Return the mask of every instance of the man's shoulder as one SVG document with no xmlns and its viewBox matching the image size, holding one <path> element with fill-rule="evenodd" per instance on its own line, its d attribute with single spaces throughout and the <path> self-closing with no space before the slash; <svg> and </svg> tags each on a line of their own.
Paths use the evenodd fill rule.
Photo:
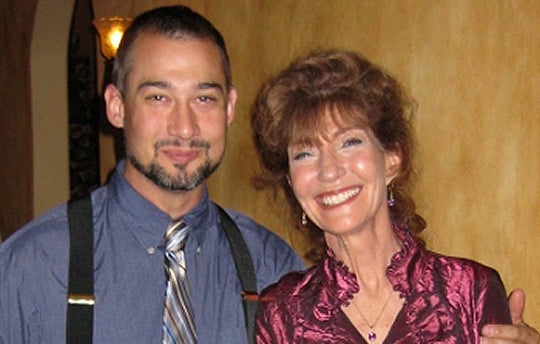
<svg viewBox="0 0 540 344">
<path fill-rule="evenodd" d="M 248 216 L 238 211 L 227 209 L 226 211 L 238 227 L 249 250 L 255 265 L 256 271 L 268 270 L 272 271 L 270 278 L 263 284 L 266 286 L 277 281 L 277 279 L 287 272 L 301 270 L 305 269 L 304 262 L 291 246 L 282 238 L 264 226 L 258 223 Z"/>
<path fill-rule="evenodd" d="M 11 235 L 1 246 L 0 252 L 14 248 L 19 248 L 26 245 L 39 242 L 47 239 L 45 238 L 57 236 L 59 231 L 64 231 L 67 227 L 66 203 L 63 203 L 40 215 L 26 224 Z"/>
<path fill-rule="evenodd" d="M 64 203 L 39 216 L 15 232 L 0 245 L 0 276 L 4 275 L 11 276 L 10 279 L 15 284 L 18 279 L 23 279 L 26 272 L 31 271 L 33 276 L 39 280 L 41 275 L 49 271 L 56 271 L 52 266 L 59 262 L 63 262 L 67 254 L 68 243 L 67 218 Z M 4 282 L 9 283 L 6 279 Z"/>
<path fill-rule="evenodd" d="M 249 236 L 255 235 L 256 236 L 269 236 L 279 238 L 279 236 L 270 230 L 247 215 L 237 210 L 226 208 L 225 211 L 231 218 L 234 222 L 240 231 L 244 236 L 248 235 Z"/>
<path fill-rule="evenodd" d="M 278 235 L 271 230 L 256 221 L 250 217 L 236 210 L 226 209 L 227 214 L 229 215 L 241 232 L 248 246 L 253 246 L 253 244 L 269 246 L 273 246 L 273 249 L 282 249 L 287 251 L 292 249 L 288 243 Z"/>
<path fill-rule="evenodd" d="M 68 245 L 69 236 L 68 229 L 67 202 L 62 202 L 44 213 L 39 215 L 16 231 L 0 245 L 0 260 L 6 254 L 16 254 L 19 252 L 26 252 L 23 254 L 33 254 L 37 249 L 53 252 L 57 251 L 63 253 Z M 103 203 L 104 192 L 103 187 L 92 192 L 92 197 L 101 207 Z"/>
</svg>

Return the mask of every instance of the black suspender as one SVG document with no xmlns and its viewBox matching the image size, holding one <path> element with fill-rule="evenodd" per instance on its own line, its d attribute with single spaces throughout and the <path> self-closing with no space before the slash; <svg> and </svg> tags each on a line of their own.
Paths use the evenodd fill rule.
<svg viewBox="0 0 540 344">
<path fill-rule="evenodd" d="M 94 286 L 93 277 L 93 225 L 92 206 L 90 196 L 68 201 L 68 220 L 70 232 L 70 250 L 69 263 L 67 319 L 66 338 L 68 344 L 92 344 L 93 324 Z"/>
<path fill-rule="evenodd" d="M 70 231 L 70 253 L 68 287 L 68 302 L 66 330 L 67 344 L 91 344 L 93 329 L 93 310 L 94 298 L 93 291 L 93 220 L 91 199 L 89 195 L 68 202 L 68 220 Z M 254 343 L 254 330 L 255 316 L 258 306 L 258 300 L 256 278 L 253 262 L 241 233 L 235 223 L 225 211 L 216 204 L 220 214 L 221 222 L 230 246 L 243 290 L 243 306 L 245 315 L 248 343 Z"/>
<path fill-rule="evenodd" d="M 220 212 L 221 222 L 229 242 L 243 291 L 243 304 L 245 316 L 248 339 L 248 343 L 254 343 L 254 333 L 255 317 L 259 303 L 257 291 L 256 276 L 251 257 L 241 233 L 235 223 L 225 211 L 216 204 Z"/>
</svg>

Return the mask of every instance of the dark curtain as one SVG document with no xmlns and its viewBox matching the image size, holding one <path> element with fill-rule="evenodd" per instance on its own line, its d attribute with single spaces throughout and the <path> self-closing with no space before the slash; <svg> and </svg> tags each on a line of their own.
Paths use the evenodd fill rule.
<svg viewBox="0 0 540 344">
<path fill-rule="evenodd" d="M 33 217 L 33 185 L 32 130 L 30 60 L 31 43 L 37 5 L 37 0 L 0 0 L 0 135 L 0 235 L 5 239 Z"/>
</svg>

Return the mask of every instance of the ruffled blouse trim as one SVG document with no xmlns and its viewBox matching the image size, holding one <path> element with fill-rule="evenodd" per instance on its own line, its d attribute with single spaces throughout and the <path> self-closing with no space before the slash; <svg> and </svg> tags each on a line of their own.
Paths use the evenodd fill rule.
<svg viewBox="0 0 540 344">
<path fill-rule="evenodd" d="M 390 264 L 387 268 L 387 276 L 394 289 L 400 293 L 400 297 L 404 298 L 412 292 L 412 286 L 416 285 L 416 280 L 422 275 L 422 271 L 416 271 L 416 268 L 420 265 L 416 263 L 421 259 L 420 241 L 414 237 L 407 227 L 404 225 L 394 224 L 394 231 L 398 237 L 402 244 L 402 249 L 392 257 Z"/>
<path fill-rule="evenodd" d="M 328 321 L 340 307 L 344 305 L 348 305 L 354 294 L 359 291 L 359 287 L 357 283 L 355 274 L 349 271 L 342 261 L 336 261 L 334 252 L 327 247 L 322 263 L 319 267 L 322 271 L 318 276 L 323 276 L 321 281 L 322 287 L 314 311 L 314 316 L 321 321 Z"/>
<path fill-rule="evenodd" d="M 323 271 L 324 280 L 320 282 L 323 284 L 315 312 L 317 317 L 321 320 L 330 316 L 332 309 L 339 309 L 340 307 L 349 305 L 353 297 L 360 289 L 355 275 L 343 262 L 336 259 L 333 251 L 327 247 L 325 256 L 320 267 Z M 407 276 L 408 266 L 413 263 L 418 248 L 419 243 L 405 226 L 395 225 L 394 230 L 396 234 L 402 243 L 402 249 L 391 257 L 391 262 L 387 269 L 387 276 L 396 291 L 399 291 L 402 298 L 410 293 L 410 278 L 414 278 L 414 276 Z"/>
</svg>

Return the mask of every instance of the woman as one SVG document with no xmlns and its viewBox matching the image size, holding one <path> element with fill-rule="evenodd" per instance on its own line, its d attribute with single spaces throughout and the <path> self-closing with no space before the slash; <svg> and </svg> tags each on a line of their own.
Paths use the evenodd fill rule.
<svg viewBox="0 0 540 344">
<path fill-rule="evenodd" d="M 415 211 L 415 205 L 409 194 L 409 182 L 413 173 L 413 140 L 408 120 L 411 103 L 405 96 L 396 80 L 361 56 L 347 51 L 317 52 L 296 61 L 263 86 L 256 100 L 252 116 L 255 142 L 265 172 L 260 179 L 268 184 L 282 186 L 294 214 L 308 231 L 315 244 L 311 257 L 320 257 L 319 262 L 307 271 L 289 274 L 263 294 L 261 307 L 256 326 L 256 342 L 264 343 L 478 343 L 482 326 L 488 323 L 511 323 L 504 287 L 496 271 L 473 261 L 445 256 L 426 250 L 423 243 L 417 236 L 425 227 L 425 222 Z"/>
</svg>

